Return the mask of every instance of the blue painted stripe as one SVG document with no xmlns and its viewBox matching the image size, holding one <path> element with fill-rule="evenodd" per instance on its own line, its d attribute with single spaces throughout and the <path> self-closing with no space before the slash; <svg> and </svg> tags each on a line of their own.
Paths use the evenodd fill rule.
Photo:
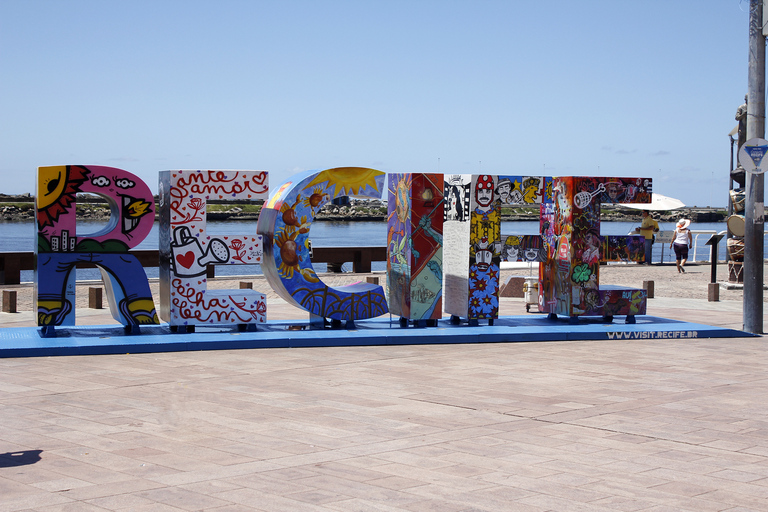
<svg viewBox="0 0 768 512">
<path fill-rule="evenodd" d="M 141 335 L 125 334 L 121 326 L 80 326 L 58 329 L 54 338 L 43 338 L 38 328 L 0 328 L 0 358 L 19 357 L 78 355 L 273 348 L 466 343 L 502 343 L 581 340 L 598 340 L 637 341 L 647 339 L 665 339 L 679 341 L 701 338 L 728 338 L 757 336 L 743 331 L 648 316 L 638 316 L 636 324 L 625 324 L 622 316 L 609 324 L 600 319 L 581 318 L 577 325 L 570 324 L 567 318 L 552 320 L 543 315 L 504 316 L 495 320 L 492 326 L 481 320 L 479 326 L 453 325 L 447 319 L 439 321 L 437 327 L 401 328 L 397 319 L 382 318 L 355 322 L 354 330 L 338 329 L 310 330 L 303 321 L 260 323 L 257 332 L 238 332 L 232 329 L 200 328 L 194 333 L 172 334 L 168 325 L 141 327 Z"/>
</svg>

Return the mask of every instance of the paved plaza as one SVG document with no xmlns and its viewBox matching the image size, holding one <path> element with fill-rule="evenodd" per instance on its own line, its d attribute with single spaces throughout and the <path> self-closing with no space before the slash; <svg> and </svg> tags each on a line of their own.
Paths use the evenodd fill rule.
<svg viewBox="0 0 768 512">
<path fill-rule="evenodd" d="M 0 359 L 0 511 L 333 511 L 732 511 L 768 511 L 768 359 L 764 337 L 724 339 L 632 340 L 247 350 Z M 741 302 L 711 303 L 701 299 L 657 298 L 649 300 L 648 314 L 741 329 Z M 523 299 L 503 299 L 502 314 L 523 314 Z M 98 322 L 105 312 L 81 311 L 78 320 Z M 2 325 L 22 325 L 25 319 L 13 322 L 3 313 Z M 281 305 L 273 300 L 269 307 L 279 313 Z"/>
</svg>

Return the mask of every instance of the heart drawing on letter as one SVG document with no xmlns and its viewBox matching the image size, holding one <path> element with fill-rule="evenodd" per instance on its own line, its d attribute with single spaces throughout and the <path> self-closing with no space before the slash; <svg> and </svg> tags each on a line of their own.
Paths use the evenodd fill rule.
<svg viewBox="0 0 768 512">
<path fill-rule="evenodd" d="M 193 251 L 189 251 L 182 255 L 183 254 L 176 255 L 176 262 L 185 268 L 189 269 L 194 263 L 195 258 Z"/>
</svg>

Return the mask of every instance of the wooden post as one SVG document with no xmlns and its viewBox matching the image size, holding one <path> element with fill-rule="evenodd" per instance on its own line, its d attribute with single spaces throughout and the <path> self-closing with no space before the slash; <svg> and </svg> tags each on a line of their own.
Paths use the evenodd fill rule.
<svg viewBox="0 0 768 512">
<path fill-rule="evenodd" d="M 647 293 L 647 298 L 654 298 L 655 285 L 654 281 L 650 280 L 648 281 L 643 281 L 643 289 L 645 289 Z"/>
<path fill-rule="evenodd" d="M 720 287 L 718 283 L 708 283 L 708 301 L 711 302 L 715 301 L 719 301 L 719 291 Z"/>
<path fill-rule="evenodd" d="M 94 309 L 103 309 L 102 300 L 102 287 L 89 287 L 89 308 Z"/>
<path fill-rule="evenodd" d="M 13 290 L 3 290 L 2 299 L 2 311 L 8 313 L 17 313 L 17 291 Z"/>
<path fill-rule="evenodd" d="M 3 255 L 0 259 L 0 284 L 20 284 L 20 273 L 22 266 L 22 254 L 18 253 L 10 253 Z"/>
<path fill-rule="evenodd" d="M 240 281 L 239 284 L 239 288 L 242 289 L 253 289 L 253 283 L 251 282 Z"/>
</svg>

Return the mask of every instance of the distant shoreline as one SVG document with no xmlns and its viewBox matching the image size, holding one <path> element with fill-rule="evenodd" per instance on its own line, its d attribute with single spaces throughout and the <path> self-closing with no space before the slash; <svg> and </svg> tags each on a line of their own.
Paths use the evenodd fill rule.
<svg viewBox="0 0 768 512">
<path fill-rule="evenodd" d="M 726 222 L 727 215 L 705 212 L 678 212 L 680 213 L 662 215 L 654 214 L 654 218 L 659 222 L 674 222 L 680 218 L 690 219 L 692 223 L 711 222 Z M 314 221 L 336 222 L 386 222 L 387 218 L 383 215 L 375 215 L 363 214 L 357 215 L 327 214 L 321 213 L 315 217 Z M 211 221 L 256 222 L 259 215 L 238 213 L 218 212 L 208 212 L 207 219 Z M 33 222 L 33 212 L 4 212 L 0 206 L 0 221 L 9 222 Z M 640 222 L 641 218 L 640 212 L 636 215 L 610 212 L 606 214 L 605 211 L 601 217 L 601 222 Z M 539 214 L 502 215 L 501 221 L 539 221 Z M 77 220 L 107 220 L 110 215 L 108 210 L 104 212 L 95 212 L 77 215 Z M 156 216 L 155 221 L 159 221 L 159 216 Z"/>
<path fill-rule="evenodd" d="M 386 204 L 382 201 L 365 201 L 352 199 L 350 206 L 327 205 L 315 217 L 314 221 L 351 222 L 387 222 Z M 687 207 L 676 210 L 663 212 L 651 212 L 656 221 L 673 222 L 680 218 L 690 219 L 693 223 L 708 222 L 724 222 L 727 217 L 726 209 L 712 208 Z M 32 221 L 34 214 L 34 196 L 28 195 L 11 196 L 0 194 L 0 220 L 11 222 L 21 222 Z M 256 221 L 259 214 L 259 206 L 247 205 L 241 208 L 236 205 L 211 203 L 207 216 L 210 221 Z M 110 209 L 105 203 L 90 200 L 77 202 L 77 220 L 104 220 L 110 217 Z M 607 222 L 641 222 L 641 211 L 619 206 L 603 206 L 600 221 Z M 503 207 L 501 221 L 536 221 L 540 218 L 536 207 L 522 207 L 517 211 L 511 213 L 511 208 Z"/>
</svg>

